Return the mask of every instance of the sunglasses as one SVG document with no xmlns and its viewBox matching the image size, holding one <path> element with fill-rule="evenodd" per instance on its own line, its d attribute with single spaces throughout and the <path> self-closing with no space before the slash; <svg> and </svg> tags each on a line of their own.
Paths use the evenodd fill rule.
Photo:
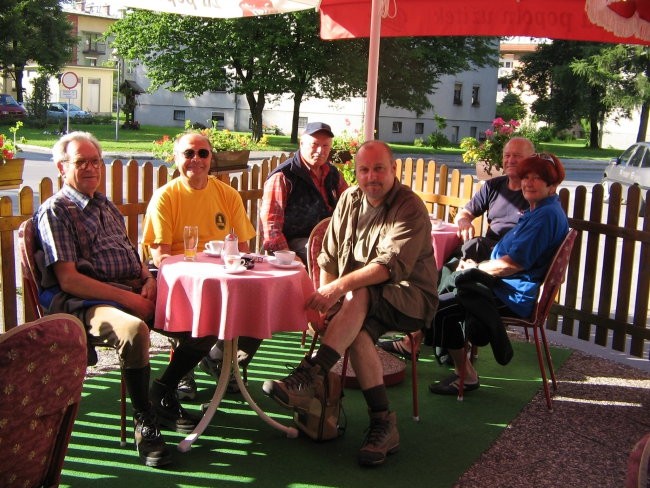
<svg viewBox="0 0 650 488">
<path fill-rule="evenodd" d="M 535 153 L 530 156 L 534 157 L 548 161 L 555 167 L 555 162 L 553 158 L 550 154 L 546 153 Z"/>
<path fill-rule="evenodd" d="M 200 158 L 206 158 L 210 156 L 210 151 L 206 149 L 200 149 L 196 151 L 192 149 L 188 149 L 182 152 L 183 156 L 187 159 L 192 159 L 196 154 Z"/>
</svg>

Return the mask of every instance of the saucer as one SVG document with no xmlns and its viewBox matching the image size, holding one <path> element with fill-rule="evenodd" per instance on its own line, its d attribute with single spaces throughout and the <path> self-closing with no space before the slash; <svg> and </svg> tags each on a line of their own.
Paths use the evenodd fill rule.
<svg viewBox="0 0 650 488">
<path fill-rule="evenodd" d="M 232 274 L 238 274 L 242 273 L 248 269 L 244 266 L 241 265 L 236 268 L 232 269 L 225 268 L 225 265 L 223 269 L 223 270 L 225 273 Z"/>
<path fill-rule="evenodd" d="M 214 252 L 209 250 L 205 250 L 203 251 L 207 256 L 216 257 L 221 257 L 221 252 Z"/>
<path fill-rule="evenodd" d="M 287 264 L 282 264 L 277 261 L 277 258 L 273 257 L 268 257 L 267 260 L 268 263 L 275 267 L 280 268 L 288 269 L 297 267 L 302 265 L 302 263 L 298 261 L 292 261 L 291 263 Z"/>
</svg>

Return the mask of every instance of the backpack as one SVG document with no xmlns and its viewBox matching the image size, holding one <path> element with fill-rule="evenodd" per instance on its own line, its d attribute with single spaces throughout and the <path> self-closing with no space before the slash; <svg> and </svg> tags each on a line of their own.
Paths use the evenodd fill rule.
<svg viewBox="0 0 650 488">
<path fill-rule="evenodd" d="M 343 394 L 340 375 L 329 372 L 325 379 L 325 386 L 323 395 L 319 394 L 312 398 L 307 410 L 295 408 L 294 413 L 294 422 L 301 431 L 313 440 L 318 441 L 325 441 L 337 438 L 344 433 L 346 421 L 342 403 Z"/>
</svg>

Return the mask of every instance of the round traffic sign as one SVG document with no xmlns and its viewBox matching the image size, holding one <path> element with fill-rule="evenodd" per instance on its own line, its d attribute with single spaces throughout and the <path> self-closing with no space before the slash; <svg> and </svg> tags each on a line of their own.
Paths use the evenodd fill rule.
<svg viewBox="0 0 650 488">
<path fill-rule="evenodd" d="M 78 79 L 77 75 L 73 72 L 65 72 L 61 77 L 61 82 L 64 87 L 68 89 L 71 89 L 76 87 L 78 83 Z"/>
</svg>

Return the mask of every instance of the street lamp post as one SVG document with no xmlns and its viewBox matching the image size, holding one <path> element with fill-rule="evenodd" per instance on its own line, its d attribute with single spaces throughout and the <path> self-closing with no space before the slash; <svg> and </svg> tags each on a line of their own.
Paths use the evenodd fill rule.
<svg viewBox="0 0 650 488">
<path fill-rule="evenodd" d="M 116 110 L 115 133 L 115 140 L 118 141 L 119 139 L 119 127 L 120 105 L 120 93 L 121 71 L 121 64 L 119 58 L 116 58 L 115 62 L 116 62 L 117 73 L 116 94 Z"/>
</svg>

